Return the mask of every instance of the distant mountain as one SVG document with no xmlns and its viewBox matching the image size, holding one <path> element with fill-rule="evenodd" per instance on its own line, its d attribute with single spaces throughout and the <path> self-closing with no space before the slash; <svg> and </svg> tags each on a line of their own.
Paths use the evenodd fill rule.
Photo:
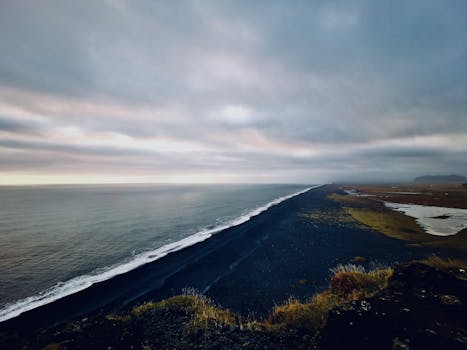
<svg viewBox="0 0 467 350">
<path fill-rule="evenodd" d="M 467 177 L 456 175 L 438 175 L 436 176 L 426 175 L 424 176 L 418 177 L 414 179 L 414 182 L 421 183 L 462 183 L 467 181 Z"/>
</svg>

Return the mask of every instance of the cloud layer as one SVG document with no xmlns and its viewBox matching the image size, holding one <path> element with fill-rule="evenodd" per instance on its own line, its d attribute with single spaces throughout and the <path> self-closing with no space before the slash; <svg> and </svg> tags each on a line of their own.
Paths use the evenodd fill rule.
<svg viewBox="0 0 467 350">
<path fill-rule="evenodd" d="M 39 7 L 35 1 L 7 0 L 0 4 L 0 183 L 41 182 L 160 181 L 304 182 L 309 183 L 345 180 L 406 180 L 425 173 L 467 173 L 467 40 L 467 3 L 463 1 L 401 1 L 294 1 L 191 1 L 169 2 L 139 1 L 43 1 Z"/>
</svg>

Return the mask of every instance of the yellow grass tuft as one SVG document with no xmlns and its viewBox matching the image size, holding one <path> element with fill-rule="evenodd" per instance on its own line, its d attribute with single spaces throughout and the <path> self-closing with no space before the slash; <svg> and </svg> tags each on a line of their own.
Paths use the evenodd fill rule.
<svg viewBox="0 0 467 350">
<path fill-rule="evenodd" d="M 192 289 L 185 289 L 183 295 L 178 295 L 162 301 L 155 303 L 152 302 L 143 304 L 132 309 L 131 313 L 135 316 L 139 316 L 154 309 L 181 309 L 186 310 L 187 314 L 192 314 L 192 319 L 190 323 L 191 327 L 221 326 L 228 325 L 236 325 L 238 317 L 233 313 L 228 310 L 215 305 L 210 299 Z"/>
<path fill-rule="evenodd" d="M 355 257 L 351 259 L 351 263 L 355 263 L 364 262 L 367 260 L 365 257 L 361 256 L 355 256 Z"/>
<path fill-rule="evenodd" d="M 424 264 L 439 270 L 445 271 L 449 271 L 462 269 L 467 270 L 467 262 L 459 259 L 449 259 L 441 258 L 437 256 L 433 255 L 430 256 L 418 262 L 420 262 Z"/>
<path fill-rule="evenodd" d="M 308 302 L 307 303 L 303 303 L 296 299 L 291 298 L 285 303 L 274 307 L 270 315 L 265 322 L 266 327 L 273 329 L 296 328 L 304 328 L 316 332 L 323 326 L 327 318 L 327 314 L 331 308 L 337 305 L 337 300 L 332 294 L 323 292 L 317 295 Z"/>
<path fill-rule="evenodd" d="M 340 265 L 331 271 L 334 273 L 328 289 L 321 293 L 317 294 L 307 302 L 304 303 L 294 298 L 290 298 L 283 304 L 274 307 L 269 317 L 264 321 L 265 328 L 274 329 L 303 328 L 308 329 L 312 334 L 316 334 L 325 324 L 330 310 L 335 307 L 340 306 L 350 301 L 362 298 L 368 298 L 387 286 L 388 281 L 394 271 L 390 268 L 381 268 L 369 271 L 365 271 L 363 267 L 356 265 L 351 264 L 347 265 Z"/>
<path fill-rule="evenodd" d="M 380 290 L 386 288 L 389 279 L 394 271 L 390 268 L 382 268 L 373 270 L 366 272 L 365 270 L 354 265 L 340 265 L 333 271 L 336 271 L 330 282 L 330 291 L 334 294 L 344 298 L 347 301 L 370 297 Z"/>
</svg>

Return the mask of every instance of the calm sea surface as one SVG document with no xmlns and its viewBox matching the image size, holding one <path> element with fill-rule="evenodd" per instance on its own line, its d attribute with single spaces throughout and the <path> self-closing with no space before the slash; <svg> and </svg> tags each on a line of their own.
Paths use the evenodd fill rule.
<svg viewBox="0 0 467 350">
<path fill-rule="evenodd" d="M 166 254 L 207 238 L 218 230 L 240 223 L 262 210 L 273 201 L 304 190 L 309 186 L 303 185 L 111 185 L 105 186 L 27 187 L 0 187 L 0 318 L 6 319 L 21 308 L 33 308 L 39 302 L 71 293 L 116 274 L 123 273 L 140 265 L 157 259 Z"/>
</svg>

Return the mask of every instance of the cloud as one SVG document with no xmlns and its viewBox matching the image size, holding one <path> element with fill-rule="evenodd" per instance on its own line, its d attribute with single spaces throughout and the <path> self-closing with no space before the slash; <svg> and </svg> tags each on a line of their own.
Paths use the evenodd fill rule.
<svg viewBox="0 0 467 350">
<path fill-rule="evenodd" d="M 209 177 L 247 181 L 319 182 L 348 179 L 407 179 L 419 173 L 434 172 L 441 166 L 448 172 L 467 173 L 467 165 L 460 160 L 467 155 L 467 81 L 466 2 L 406 1 L 376 2 L 364 1 L 292 2 L 184 1 L 175 3 L 114 1 L 42 2 L 40 8 L 32 1 L 2 1 L 0 10 L 0 171 L 36 173 L 42 177 L 57 174 L 122 174 L 133 177 L 148 176 L 157 181 L 160 174 L 185 175 L 183 179 Z"/>
</svg>

